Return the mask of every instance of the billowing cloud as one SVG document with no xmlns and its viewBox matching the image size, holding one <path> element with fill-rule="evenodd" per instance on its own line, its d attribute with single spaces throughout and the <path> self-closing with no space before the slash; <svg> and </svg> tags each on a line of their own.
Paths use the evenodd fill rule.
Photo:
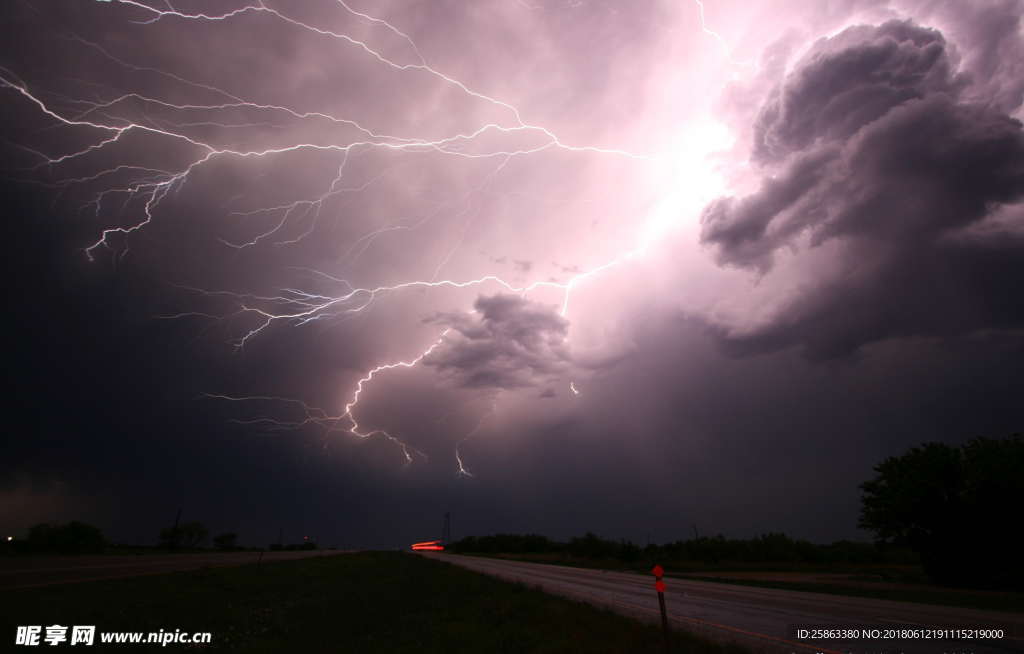
<svg viewBox="0 0 1024 654">
<path fill-rule="evenodd" d="M 846 354 L 869 342 L 895 336 L 938 335 L 1024 325 L 1024 307 L 1013 299 L 1012 267 L 1024 257 L 1024 227 L 1019 220 L 1004 220 L 1024 196 L 1024 133 L 1020 122 L 1006 114 L 1003 103 L 981 101 L 969 75 L 958 72 L 958 54 L 939 32 L 907 21 L 890 21 L 876 27 L 856 26 L 815 44 L 764 102 L 755 125 L 752 158 L 764 174 L 759 190 L 743 198 L 722 197 L 703 210 L 701 241 L 716 247 L 719 263 L 769 273 L 784 249 L 797 261 L 828 242 L 835 253 L 832 269 L 815 271 L 767 322 L 743 329 L 722 329 L 727 342 L 740 353 L 800 345 L 812 356 L 828 357 Z M 996 216 L 1005 218 L 994 227 L 987 228 Z"/>
<path fill-rule="evenodd" d="M 554 376 L 566 369 L 569 357 L 565 342 L 569 322 L 559 315 L 556 308 L 509 294 L 499 294 L 491 296 L 481 296 L 475 301 L 475 312 L 439 314 L 431 320 L 450 326 L 443 343 L 424 359 L 424 364 L 455 378 L 458 384 L 465 387 L 510 389 L 530 386 Z"/>
<path fill-rule="evenodd" d="M 842 141 L 899 105 L 936 93 L 952 93 L 960 83 L 956 80 L 945 40 L 938 31 L 921 27 L 909 21 L 890 21 L 878 27 L 858 26 L 847 29 L 832 38 L 819 41 L 783 84 L 776 88 L 764 105 L 754 129 L 756 139 L 755 158 L 766 161 L 778 160 L 794 152 L 806 149 L 817 141 Z"/>
<path fill-rule="evenodd" d="M 986 2 L 922 3 L 921 10 L 934 12 L 936 19 L 942 21 L 944 28 L 956 33 L 958 39 L 969 45 L 963 49 L 962 71 L 969 77 L 971 85 L 968 91 L 973 97 L 1002 111 L 1012 113 L 1020 108 L 1024 94 L 1024 41 L 1020 38 L 1024 5 L 1020 0 L 994 0 Z"/>
</svg>

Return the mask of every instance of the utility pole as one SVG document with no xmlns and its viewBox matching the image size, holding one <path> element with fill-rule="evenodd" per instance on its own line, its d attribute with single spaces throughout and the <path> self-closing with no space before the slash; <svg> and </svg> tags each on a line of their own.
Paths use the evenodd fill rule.
<svg viewBox="0 0 1024 654">
<path fill-rule="evenodd" d="M 179 523 L 182 511 L 180 506 L 177 511 L 176 517 L 174 523 L 171 534 L 171 538 L 169 544 L 171 550 L 176 549 L 179 536 Z"/>
</svg>

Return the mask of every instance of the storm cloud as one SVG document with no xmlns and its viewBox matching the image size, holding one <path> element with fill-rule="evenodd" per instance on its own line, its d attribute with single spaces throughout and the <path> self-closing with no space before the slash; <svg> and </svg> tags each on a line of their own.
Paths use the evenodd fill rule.
<svg viewBox="0 0 1024 654">
<path fill-rule="evenodd" d="M 703 212 L 701 240 L 716 249 L 719 263 L 769 274 L 782 250 L 798 265 L 805 253 L 831 245 L 832 268 L 824 266 L 766 321 L 745 330 L 721 329 L 728 346 L 739 353 L 799 345 L 812 357 L 845 356 L 865 344 L 898 336 L 941 336 L 994 328 L 1017 328 L 1024 324 L 1024 304 L 1019 299 L 1013 269 L 1024 253 L 1024 225 L 996 219 L 1013 215 L 1024 194 L 1024 131 L 995 98 L 982 101 L 969 75 L 958 72 L 956 53 L 938 31 L 904 20 L 851 28 L 815 44 L 778 85 L 762 107 L 755 125 L 752 157 L 763 173 L 760 189 L 748 196 L 715 199 Z"/>
<path fill-rule="evenodd" d="M 0 529 L 16 534 L 38 520 L 86 519 L 122 542 L 151 543 L 178 512 L 256 546 L 310 532 L 325 544 L 389 548 L 436 537 L 444 513 L 452 512 L 455 535 L 536 530 L 561 539 L 588 531 L 638 542 L 720 533 L 741 537 L 772 530 L 820 540 L 868 537 L 856 529 L 858 488 L 877 462 L 924 440 L 953 442 L 1020 431 L 1024 416 L 1016 381 L 1024 361 L 1024 218 L 1021 129 L 1024 64 L 1019 0 L 547 1 L 358 0 L 158 2 L 24 0 L 0 6 L 0 182 L 8 224 L 9 338 L 9 437 L 0 441 Z"/>
<path fill-rule="evenodd" d="M 452 378 L 462 387 L 513 389 L 535 385 L 566 371 L 570 357 L 565 343 L 569 322 L 559 315 L 555 307 L 533 302 L 516 295 L 499 294 L 479 297 L 474 304 L 475 311 L 467 314 L 450 313 L 438 315 L 430 321 L 450 326 L 441 344 L 424 359 L 425 364 Z"/>
</svg>

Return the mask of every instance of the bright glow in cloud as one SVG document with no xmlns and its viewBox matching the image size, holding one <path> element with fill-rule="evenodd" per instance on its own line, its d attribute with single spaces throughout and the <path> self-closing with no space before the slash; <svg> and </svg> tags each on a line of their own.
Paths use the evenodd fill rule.
<svg viewBox="0 0 1024 654">
<path fill-rule="evenodd" d="M 50 36 L 74 49 L 79 61 L 24 52 L 22 60 L 48 63 L 45 72 L 0 67 L 0 90 L 30 135 L 16 147 L 25 179 L 52 187 L 69 212 L 88 217 L 93 233 L 80 246 L 100 266 L 134 261 L 166 279 L 181 296 L 161 318 L 207 322 L 246 356 L 293 346 L 291 329 L 333 361 L 333 376 L 312 389 L 208 389 L 213 397 L 248 411 L 238 421 L 277 430 L 311 428 L 394 444 L 407 464 L 438 448 L 459 477 L 470 477 L 460 446 L 492 429 L 507 429 L 528 393 L 538 413 L 582 411 L 599 392 L 600 374 L 629 355 L 641 303 L 683 309 L 736 336 L 771 322 L 828 263 L 783 252 L 770 278 L 722 268 L 700 243 L 702 211 L 715 200 L 765 186 L 767 200 L 745 214 L 721 200 L 716 238 L 740 264 L 746 251 L 772 246 L 762 234 L 730 236 L 761 208 L 774 219 L 781 163 L 747 168 L 771 95 L 821 35 L 836 35 L 841 50 L 849 22 L 906 11 L 891 5 L 824 7 L 812 2 L 770 3 L 755 8 L 723 2 L 650 3 L 635 9 L 498 3 L 433 15 L 429 5 L 215 3 L 197 10 L 138 0 L 86 5 L 80 34 Z M 473 388 L 486 412 L 457 395 L 453 436 L 431 443 L 421 423 L 384 427 L 418 395 L 403 384 L 458 394 Z M 1011 95 L 979 84 L 971 90 L 1006 111 L 1015 110 Z M 797 87 L 789 112 L 813 105 L 813 93 Z M 47 17 L 28 10 L 18 18 L 45 32 Z M 502 315 L 466 315 L 489 300 Z M 789 247 L 809 238 L 798 224 Z M 967 60 L 982 68 L 990 59 L 971 53 Z M 825 207 L 813 194 L 804 203 Z"/>
<path fill-rule="evenodd" d="M 682 225 L 692 226 L 700 211 L 708 202 L 726 191 L 726 183 L 722 173 L 711 158 L 713 154 L 730 149 L 735 143 L 735 138 L 727 126 L 713 120 L 707 119 L 686 124 L 671 140 L 665 175 L 665 194 L 655 205 L 645 220 L 639 236 L 639 247 L 642 252 L 657 244 Z"/>
</svg>

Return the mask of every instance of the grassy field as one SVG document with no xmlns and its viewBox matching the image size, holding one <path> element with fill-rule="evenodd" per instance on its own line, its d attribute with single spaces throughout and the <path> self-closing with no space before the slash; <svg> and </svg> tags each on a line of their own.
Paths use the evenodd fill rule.
<svg viewBox="0 0 1024 654">
<path fill-rule="evenodd" d="M 979 609 L 1016 612 L 1024 611 L 1024 593 L 947 588 L 927 583 L 918 566 L 841 565 L 835 566 L 769 564 L 758 565 L 749 563 L 735 564 L 724 563 L 704 565 L 699 562 L 688 561 L 674 566 L 669 561 L 664 564 L 667 576 L 722 583 L 813 592 Z M 614 559 L 592 559 L 554 554 L 494 554 L 481 556 L 578 567 L 648 573 L 652 564 L 646 561 L 624 562 Z M 726 572 L 763 573 L 793 573 L 793 581 L 770 578 L 733 578 L 717 575 Z M 817 573 L 834 577 L 826 581 L 811 581 L 806 578 Z M 777 577 L 782 575 L 764 575 L 768 577 Z"/>
<path fill-rule="evenodd" d="M 371 552 L 226 568 L 98 582 L 52 586 L 6 593 L 0 611 L 5 649 L 14 643 L 15 625 L 94 625 L 100 631 L 210 631 L 213 635 L 211 646 L 109 645 L 113 651 L 359 652 L 473 653 L 500 652 L 606 652 L 661 651 L 661 632 L 655 627 L 516 584 L 503 582 L 437 561 L 399 552 Z M 692 654 L 738 654 L 742 648 L 724 648 L 684 634 L 674 634 L 674 651 Z M 98 642 L 89 651 L 104 649 Z"/>
</svg>

